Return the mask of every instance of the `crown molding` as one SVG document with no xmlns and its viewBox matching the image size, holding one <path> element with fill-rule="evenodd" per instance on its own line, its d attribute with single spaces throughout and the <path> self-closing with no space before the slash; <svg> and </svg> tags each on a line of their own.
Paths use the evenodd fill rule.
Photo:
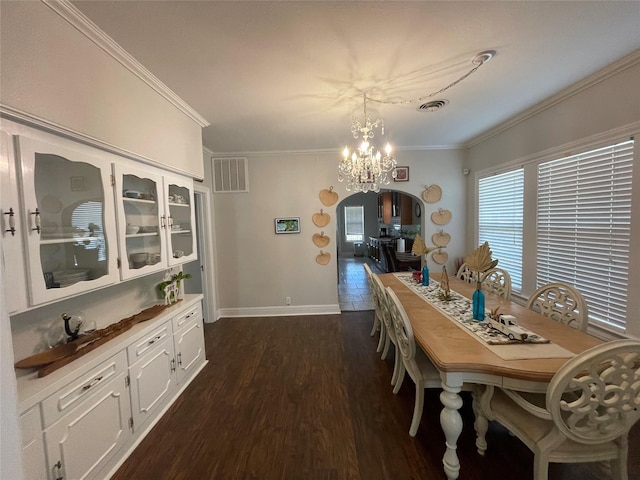
<svg viewBox="0 0 640 480">
<path fill-rule="evenodd" d="M 217 157 L 236 157 L 259 156 L 272 156 L 295 155 L 307 155 L 328 154 L 342 156 L 342 148 L 322 149 L 285 150 L 259 151 L 240 151 L 218 152 L 203 145 L 203 152 L 209 155 Z M 408 151 L 450 150 L 454 150 L 463 149 L 464 147 L 460 145 L 440 145 L 434 146 L 398 147 L 393 149 L 397 152 Z"/>
<path fill-rule="evenodd" d="M 166 85 L 156 77 L 80 11 L 67 0 L 40 0 L 52 10 L 98 46 L 114 59 L 135 75 L 183 113 L 203 128 L 209 126 L 209 122 L 185 102 Z"/>
<path fill-rule="evenodd" d="M 465 143 L 462 147 L 467 149 L 475 146 L 498 134 L 503 132 L 520 123 L 534 116 L 603 81 L 619 73 L 640 63 L 640 49 L 639 49 L 593 74 L 550 97 L 538 104 L 520 113 L 506 121 Z"/>
<path fill-rule="evenodd" d="M 521 167 L 526 165 L 570 156 L 609 145 L 613 143 L 625 141 L 636 135 L 640 135 L 640 120 L 632 123 L 594 134 L 587 137 L 549 148 L 543 151 L 534 153 L 505 163 L 500 164 L 498 170 L 493 166 L 475 172 L 476 176 L 484 175 L 488 172 L 492 172 L 496 173 L 510 170 L 516 167 Z"/>
</svg>

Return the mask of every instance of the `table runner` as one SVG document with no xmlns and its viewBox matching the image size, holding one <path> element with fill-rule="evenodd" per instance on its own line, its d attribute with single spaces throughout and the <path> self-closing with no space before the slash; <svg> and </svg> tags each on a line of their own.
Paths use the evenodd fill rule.
<svg viewBox="0 0 640 480">
<path fill-rule="evenodd" d="M 544 358 L 567 358 L 574 357 L 573 353 L 522 327 L 529 335 L 525 343 L 510 339 L 505 335 L 489 327 L 488 323 L 473 320 L 471 300 L 451 289 L 450 294 L 452 300 L 446 301 L 440 299 L 441 288 L 439 283 L 431 278 L 429 286 L 424 286 L 414 280 L 411 274 L 401 273 L 393 273 L 396 277 L 404 283 L 414 293 L 441 312 L 446 317 L 460 327 L 466 332 L 497 355 L 506 360 Z"/>
</svg>

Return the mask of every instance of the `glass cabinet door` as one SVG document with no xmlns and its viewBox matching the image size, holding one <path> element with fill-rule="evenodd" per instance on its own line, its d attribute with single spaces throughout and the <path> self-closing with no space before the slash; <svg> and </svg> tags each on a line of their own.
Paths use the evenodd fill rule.
<svg viewBox="0 0 640 480">
<path fill-rule="evenodd" d="M 31 301 L 35 305 L 72 295 L 113 283 L 118 279 L 115 230 L 115 214 L 113 206 L 110 181 L 110 161 L 100 156 L 98 151 L 73 142 L 51 143 L 21 136 L 19 140 L 24 201 L 25 205 L 23 216 L 27 240 L 27 256 Z"/>
<path fill-rule="evenodd" d="M 165 176 L 164 180 L 168 215 L 169 251 L 169 265 L 176 265 L 197 259 L 196 242 L 194 198 L 192 179 L 183 177 Z"/>
<path fill-rule="evenodd" d="M 120 244 L 121 277 L 124 279 L 131 278 L 161 270 L 167 266 L 166 231 L 168 227 L 168 221 L 164 212 L 162 176 L 156 173 L 152 168 L 144 170 L 126 165 L 115 164 L 114 170 Z"/>
</svg>

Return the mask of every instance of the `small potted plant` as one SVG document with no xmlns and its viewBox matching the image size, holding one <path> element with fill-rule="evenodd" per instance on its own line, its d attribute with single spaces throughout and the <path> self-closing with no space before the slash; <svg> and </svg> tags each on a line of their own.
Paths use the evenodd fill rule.
<svg viewBox="0 0 640 480">
<path fill-rule="evenodd" d="M 166 304 L 171 304 L 176 302 L 183 297 L 183 292 L 181 286 L 181 281 L 192 277 L 190 274 L 186 274 L 180 271 L 176 274 L 172 275 L 170 279 L 160 283 L 157 287 Z"/>
</svg>

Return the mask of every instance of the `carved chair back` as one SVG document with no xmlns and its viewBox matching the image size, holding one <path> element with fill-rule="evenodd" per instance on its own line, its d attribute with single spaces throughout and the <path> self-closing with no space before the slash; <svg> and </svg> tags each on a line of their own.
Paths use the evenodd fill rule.
<svg viewBox="0 0 640 480">
<path fill-rule="evenodd" d="M 481 282 L 483 290 L 495 294 L 504 298 L 510 301 L 511 295 L 511 279 L 508 272 L 499 268 L 493 268 L 484 273 Z"/>
<path fill-rule="evenodd" d="M 548 317 L 582 331 L 586 331 L 588 323 L 588 309 L 587 304 L 580 292 L 572 286 L 568 284 L 558 282 L 554 282 L 542 286 L 535 291 L 529 299 L 527 308 Z"/>
<path fill-rule="evenodd" d="M 547 389 L 546 406 L 557 428 L 565 437 L 578 443 L 595 445 L 607 442 L 626 434 L 640 418 L 640 341 L 624 339 L 608 342 L 592 348 L 570 360 L 557 371 Z"/>
</svg>

